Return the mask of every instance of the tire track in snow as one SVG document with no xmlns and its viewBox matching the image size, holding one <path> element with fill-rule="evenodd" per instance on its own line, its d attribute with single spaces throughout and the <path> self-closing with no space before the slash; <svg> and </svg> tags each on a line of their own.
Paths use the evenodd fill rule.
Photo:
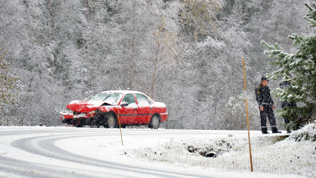
<svg viewBox="0 0 316 178">
<path fill-rule="evenodd" d="M 69 165 L 75 164 L 79 164 L 85 168 L 80 168 L 80 173 L 84 172 L 84 175 L 77 174 L 76 177 L 87 177 L 85 173 L 91 172 L 90 167 L 98 171 L 93 171 L 93 175 L 102 175 L 108 177 L 133 177 L 135 174 L 135 177 L 201 177 L 196 175 L 190 174 L 186 174 L 179 172 L 174 172 L 156 169 L 145 169 L 141 167 L 132 166 L 128 165 L 115 163 L 108 161 L 96 159 L 91 158 L 69 152 L 60 148 L 56 147 L 54 143 L 59 140 L 77 138 L 97 136 L 104 136 L 104 132 L 96 134 L 95 132 L 84 132 L 85 134 L 84 136 L 82 132 L 78 133 L 69 132 L 65 133 L 59 132 L 58 135 L 51 135 L 30 137 L 16 140 L 10 144 L 14 147 L 26 151 L 30 153 L 50 158 L 57 160 L 67 161 Z M 105 136 L 109 136 L 118 135 L 116 134 L 109 134 Z M 79 171 L 76 169 L 76 173 Z"/>
</svg>

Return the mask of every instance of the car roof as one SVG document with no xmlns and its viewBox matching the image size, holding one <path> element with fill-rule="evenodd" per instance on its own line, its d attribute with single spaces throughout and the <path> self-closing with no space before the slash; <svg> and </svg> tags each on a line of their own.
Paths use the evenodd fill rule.
<svg viewBox="0 0 316 178">
<path fill-rule="evenodd" d="M 125 94 L 130 93 L 134 93 L 145 94 L 143 93 L 138 91 L 126 90 L 111 90 L 107 91 L 99 92 L 101 93 L 120 93 Z"/>
<path fill-rule="evenodd" d="M 110 90 L 108 91 L 104 91 L 99 93 L 118 93 L 127 94 L 132 93 L 145 95 L 147 97 L 152 101 L 155 101 L 153 100 L 147 95 L 143 93 L 138 91 L 128 90 Z"/>
</svg>

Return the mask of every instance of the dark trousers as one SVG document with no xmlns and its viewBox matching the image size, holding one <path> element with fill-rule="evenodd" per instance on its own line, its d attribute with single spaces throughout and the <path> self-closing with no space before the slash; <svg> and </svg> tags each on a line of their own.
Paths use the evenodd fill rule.
<svg viewBox="0 0 316 178">
<path fill-rule="evenodd" d="M 289 107 L 294 107 L 297 105 L 292 103 L 289 104 L 289 103 L 285 101 L 285 102 L 282 103 L 282 108 Z M 283 117 L 284 119 L 285 124 L 289 124 L 290 122 L 288 118 L 287 117 Z M 291 131 L 289 127 L 285 128 L 287 129 L 287 133 L 290 133 Z"/>
<path fill-rule="evenodd" d="M 275 118 L 274 111 L 273 113 L 272 105 L 263 105 L 264 109 L 263 111 L 260 111 L 261 124 L 261 128 L 263 132 L 265 131 L 266 133 L 267 129 L 267 116 L 268 118 L 273 131 L 277 131 L 277 128 Z"/>
<path fill-rule="evenodd" d="M 285 124 L 289 124 L 290 122 L 288 118 L 284 117 L 284 120 Z"/>
</svg>

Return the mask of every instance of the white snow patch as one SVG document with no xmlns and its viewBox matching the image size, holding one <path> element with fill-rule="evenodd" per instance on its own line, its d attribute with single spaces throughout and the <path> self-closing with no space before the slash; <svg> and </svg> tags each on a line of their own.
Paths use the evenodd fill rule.
<svg viewBox="0 0 316 178">
<path fill-rule="evenodd" d="M 284 134 L 278 134 L 262 135 L 260 131 L 251 131 L 251 139 L 253 166 L 254 172 L 250 172 L 249 152 L 247 131 L 192 130 L 140 129 L 122 129 L 124 147 L 122 144 L 119 129 L 90 128 L 54 127 L 0 127 L 0 132 L 4 133 L 1 140 L 0 154 L 6 157 L 30 162 L 39 163 L 44 162 L 49 166 L 56 167 L 57 165 L 66 169 L 76 169 L 76 172 L 80 173 L 89 167 L 91 176 L 101 176 L 96 174 L 103 171 L 92 165 L 83 165 L 79 163 L 69 162 L 28 153 L 24 151 L 13 148 L 11 142 L 18 139 L 24 138 L 38 138 L 38 141 L 53 137 L 58 138 L 54 145 L 61 149 L 81 156 L 88 157 L 119 164 L 135 166 L 144 169 L 157 169 L 162 171 L 173 172 L 194 175 L 198 177 L 204 176 L 219 177 L 238 177 L 242 178 L 263 177 L 282 177 L 286 178 L 309 177 L 316 177 L 316 142 L 309 140 L 304 140 L 297 142 L 291 137 L 299 132 L 293 132 L 289 139 L 282 140 L 287 136 Z M 215 149 L 225 149 L 227 150 L 216 158 L 206 158 L 197 153 L 191 153 L 187 151 L 188 145 L 192 145 L 196 147 L 212 147 Z M 5 132 L 11 132 L 14 131 L 30 131 L 29 135 L 21 132 L 21 135 L 5 136 Z M 302 128 L 309 133 L 315 135 L 315 130 L 311 131 L 310 126 L 307 128 Z M 138 173 L 128 172 L 129 177 L 136 177 Z M 9 173 L 2 172 L 0 168 L 0 176 L 10 176 Z M 38 135 L 36 131 L 41 131 Z M 37 144 L 37 139 L 33 144 Z"/>
<path fill-rule="evenodd" d="M 157 107 L 163 108 L 167 106 L 163 103 L 161 102 L 156 102 L 153 104 Z"/>
<path fill-rule="evenodd" d="M 81 101 L 79 100 L 74 100 L 72 101 L 68 104 L 73 104 Z"/>
<path fill-rule="evenodd" d="M 303 127 L 304 128 L 297 130 L 299 131 L 294 131 L 289 138 L 290 139 L 297 141 L 306 140 L 316 141 L 316 123 L 312 123 L 310 124 L 309 124 Z M 316 150 L 316 147 L 315 148 Z"/>
<path fill-rule="evenodd" d="M 103 101 L 88 101 L 87 104 L 88 102 L 88 106 L 86 107 L 92 108 L 93 107 L 97 107 L 101 106 L 102 103 L 103 105 Z"/>
<path fill-rule="evenodd" d="M 157 147 L 145 147 L 141 149 L 134 149 L 131 151 L 135 154 L 135 158 L 141 158 L 150 161 L 155 161 L 170 165 L 174 165 L 188 167 L 196 167 L 205 170 L 212 168 L 223 171 L 223 172 L 227 171 L 246 172 L 250 170 L 250 160 L 248 142 L 247 138 L 218 138 L 216 139 L 183 139 L 181 140 L 171 139 L 161 144 Z M 316 146 L 315 142 L 306 141 L 299 143 L 292 140 L 286 140 L 275 143 L 277 140 L 273 137 L 256 137 L 251 140 L 252 146 L 253 169 L 257 172 L 278 174 L 283 175 L 288 174 L 308 176 L 316 176 Z M 212 147 L 217 150 L 219 146 L 223 146 L 218 144 L 226 142 L 231 144 L 232 148 L 233 149 L 214 158 L 206 158 L 197 153 L 190 153 L 187 149 L 189 145 L 201 147 Z"/>
<path fill-rule="evenodd" d="M 102 159 L 110 160 L 118 163 L 123 161 L 127 164 L 131 164 L 145 167 L 153 164 L 157 167 L 169 168 L 170 169 L 176 168 L 193 169 L 199 172 L 225 173 L 233 177 L 249 177 L 260 176 L 279 177 L 285 176 L 285 177 L 316 176 L 316 159 L 315 142 L 311 142 L 307 141 L 299 143 L 292 140 L 285 140 L 278 142 L 280 138 L 275 135 L 262 136 L 260 132 L 251 133 L 255 136 L 251 139 L 253 164 L 254 173 L 250 173 L 249 149 L 247 136 L 246 134 L 240 135 L 246 131 L 233 131 L 228 134 L 234 136 L 229 138 L 226 132 L 217 131 L 212 135 L 213 131 L 208 131 L 209 134 L 196 135 L 197 131 L 187 131 L 167 130 L 159 129 L 158 133 L 154 135 L 150 134 L 150 130 L 143 130 L 144 134 L 149 134 L 138 139 L 124 135 L 125 130 L 123 130 L 124 145 L 123 147 L 121 141 L 114 137 L 109 140 L 109 137 L 87 138 L 80 139 L 59 141 L 57 145 L 65 149 L 71 145 L 83 145 L 80 143 L 85 142 L 87 146 L 83 147 L 76 147 L 72 152 L 82 153 L 83 149 L 88 151 L 92 157 Z M 197 153 L 189 153 L 187 149 L 188 145 L 192 145 L 202 147 L 209 147 L 220 148 L 219 143 L 224 141 L 231 144 L 232 148 L 216 158 L 206 158 Z M 159 132 L 166 132 L 171 135 L 160 135 Z M 284 139 L 286 135 L 279 135 Z M 183 136 L 186 131 L 188 135 Z M 177 135 L 178 131 L 181 134 Z"/>
</svg>

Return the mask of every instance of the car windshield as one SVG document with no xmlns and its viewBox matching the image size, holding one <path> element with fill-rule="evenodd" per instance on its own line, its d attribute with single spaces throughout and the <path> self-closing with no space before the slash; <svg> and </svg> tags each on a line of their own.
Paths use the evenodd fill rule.
<svg viewBox="0 0 316 178">
<path fill-rule="evenodd" d="M 103 101 L 111 94 L 107 93 L 100 93 L 96 95 L 89 99 L 88 101 Z"/>
<path fill-rule="evenodd" d="M 112 105 L 118 104 L 116 103 L 120 100 L 118 99 L 123 95 L 119 93 L 114 93 L 112 94 L 111 94 L 106 98 L 104 102 Z"/>
<path fill-rule="evenodd" d="M 121 96 L 121 94 L 119 93 L 100 93 L 96 95 L 89 99 L 88 101 L 101 101 L 105 103 L 111 104 L 112 105 L 116 104 L 118 100 Z"/>
</svg>

